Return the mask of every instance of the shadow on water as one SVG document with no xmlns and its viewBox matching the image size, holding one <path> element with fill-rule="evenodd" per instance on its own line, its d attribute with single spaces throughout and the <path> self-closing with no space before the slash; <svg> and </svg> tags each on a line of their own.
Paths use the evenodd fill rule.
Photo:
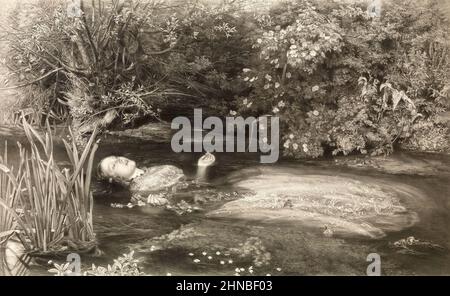
<svg viewBox="0 0 450 296">
<path fill-rule="evenodd" d="M 173 153 L 169 144 L 115 137 L 103 139 L 96 156 L 96 161 L 106 156 L 117 155 L 131 158 L 141 167 L 165 164 L 172 164 L 182 168 L 189 180 L 198 180 L 201 186 L 180 190 L 174 197 L 192 203 L 202 199 L 201 211 L 183 215 L 165 209 L 148 207 L 122 208 L 112 208 L 109 204 L 118 202 L 126 203 L 130 197 L 128 190 L 95 182 L 94 187 L 96 202 L 94 210 L 94 227 L 104 256 L 97 258 L 82 258 L 83 265 L 111 263 L 114 258 L 133 249 L 142 260 L 146 274 L 234 274 L 236 269 L 246 267 L 240 274 L 246 274 L 250 265 L 255 270 L 254 274 L 365 274 L 368 263 L 366 259 L 369 253 L 380 253 L 383 274 L 397 275 L 406 274 L 450 274 L 450 234 L 448 227 L 450 220 L 450 202 L 447 195 L 450 190 L 449 156 L 426 154 L 400 154 L 396 155 L 405 163 L 426 162 L 427 167 L 435 168 L 436 174 L 425 175 L 402 172 L 390 173 L 379 169 L 337 166 L 330 160 L 294 163 L 285 161 L 269 166 L 260 166 L 258 155 L 239 153 L 216 153 L 216 165 L 199 170 L 196 164 L 200 153 Z M 375 186 L 387 194 L 404 195 L 403 205 L 409 210 L 417 214 L 418 220 L 404 227 L 396 228 L 382 215 L 369 222 L 383 229 L 387 229 L 386 234 L 375 238 L 356 235 L 326 235 L 321 224 L 316 226 L 306 220 L 246 219 L 255 213 L 250 210 L 241 217 L 208 215 L 237 198 L 242 186 L 254 187 L 267 193 L 283 189 L 290 194 L 300 192 L 306 196 L 319 196 L 319 200 L 314 209 L 326 218 L 331 214 L 321 211 L 329 204 L 326 196 L 320 196 L 321 189 L 329 195 L 346 187 L 339 182 L 349 182 L 353 194 L 363 194 L 366 189 L 370 199 L 372 193 L 367 185 Z M 0 270 L 2 275 L 17 269 L 22 274 L 46 274 L 44 267 L 23 268 L 22 256 L 2 247 L 0 251 Z M 4 149 L 4 139 L 9 141 L 8 146 L 12 161 L 18 161 L 18 156 L 12 144 L 17 140 L 21 141 L 20 133 L 0 127 L 0 150 Z M 412 236 L 416 239 L 442 246 L 439 250 L 428 248 L 424 245 L 400 247 L 393 245 L 397 241 Z M 312 181 L 318 192 L 301 186 L 306 179 Z M 57 156 L 63 165 L 66 160 L 62 146 Z M 213 199 L 220 193 L 230 199 Z M 309 211 L 309 204 L 303 203 L 301 208 Z M 314 183 L 312 176 L 325 183 Z M 15 256 L 17 265 L 12 264 Z M 256 185 L 256 180 L 262 184 Z"/>
</svg>

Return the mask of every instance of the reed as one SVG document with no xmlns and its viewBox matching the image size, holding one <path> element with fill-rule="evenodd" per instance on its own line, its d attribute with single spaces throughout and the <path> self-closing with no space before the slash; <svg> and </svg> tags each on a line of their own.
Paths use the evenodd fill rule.
<svg viewBox="0 0 450 296">
<path fill-rule="evenodd" d="M 18 190 L 19 186 L 16 177 L 8 166 L 7 147 L 7 143 L 5 143 L 5 149 L 3 157 L 0 154 L 0 203 L 6 205 L 6 207 L 0 207 L 0 246 L 8 240 L 14 233 L 17 225 L 13 215 L 9 212 L 8 208 L 15 208 L 17 199 L 19 192 Z"/>
<path fill-rule="evenodd" d="M 3 160 L 1 164 L 2 172 L 1 178 L 8 186 L 5 193 L 2 192 L 0 203 L 0 221 L 6 220 L 5 231 L 18 230 L 23 244 L 28 252 L 41 253 L 57 252 L 65 250 L 81 250 L 95 243 L 95 234 L 93 228 L 93 198 L 90 189 L 93 159 L 99 143 L 95 141 L 97 133 L 96 129 L 83 149 L 79 154 L 72 132 L 69 130 L 71 141 L 63 140 L 70 163 L 69 167 L 61 168 L 54 158 L 54 146 L 50 125 L 46 124 L 46 131 L 42 137 L 29 123 L 23 120 L 23 128 L 28 141 L 28 149 L 18 144 L 21 161 L 16 172 L 9 169 Z"/>
</svg>

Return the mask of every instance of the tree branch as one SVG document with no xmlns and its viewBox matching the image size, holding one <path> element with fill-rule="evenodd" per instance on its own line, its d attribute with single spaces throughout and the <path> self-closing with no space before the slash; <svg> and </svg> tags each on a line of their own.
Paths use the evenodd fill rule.
<svg viewBox="0 0 450 296">
<path fill-rule="evenodd" d="M 0 88 L 0 92 L 2 90 L 6 90 L 15 89 L 27 86 L 35 83 L 43 79 L 44 79 L 52 74 L 61 70 L 63 70 L 63 68 L 62 67 L 51 71 L 44 75 L 30 82 L 24 84 L 8 87 L 4 88 Z"/>
</svg>

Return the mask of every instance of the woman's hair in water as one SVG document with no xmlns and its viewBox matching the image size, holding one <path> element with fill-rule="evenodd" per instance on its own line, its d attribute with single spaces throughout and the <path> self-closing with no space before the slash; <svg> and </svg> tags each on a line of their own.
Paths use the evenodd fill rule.
<svg viewBox="0 0 450 296">
<path fill-rule="evenodd" d="M 103 159 L 98 163 L 96 170 L 96 174 L 98 179 L 101 180 L 105 180 L 106 178 L 106 177 L 103 172 L 101 166 Z"/>
</svg>

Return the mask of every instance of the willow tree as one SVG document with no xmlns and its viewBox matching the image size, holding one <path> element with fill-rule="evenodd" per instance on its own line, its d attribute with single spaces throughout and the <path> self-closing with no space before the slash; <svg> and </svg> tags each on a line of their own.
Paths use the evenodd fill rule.
<svg viewBox="0 0 450 296">
<path fill-rule="evenodd" d="M 69 114 L 73 121 L 73 125 L 80 136 L 93 130 L 95 125 L 107 126 L 120 117 L 121 124 L 125 124 L 142 117 L 157 117 L 158 113 L 154 105 L 163 102 L 166 95 L 176 91 L 158 84 L 163 78 L 158 70 L 158 57 L 166 54 L 174 48 L 176 41 L 173 31 L 176 25 L 166 19 L 179 7 L 175 5 L 169 6 L 160 1 L 92 1 L 88 4 L 84 1 L 75 1 L 68 6 L 66 1 L 41 0 L 31 3 L 23 4 L 18 3 L 11 15 L 6 37 L 10 47 L 7 63 L 10 69 L 24 82 L 17 86 L 31 88 L 28 100 L 35 100 L 43 93 L 39 106 L 53 119 L 65 120 Z"/>
</svg>

